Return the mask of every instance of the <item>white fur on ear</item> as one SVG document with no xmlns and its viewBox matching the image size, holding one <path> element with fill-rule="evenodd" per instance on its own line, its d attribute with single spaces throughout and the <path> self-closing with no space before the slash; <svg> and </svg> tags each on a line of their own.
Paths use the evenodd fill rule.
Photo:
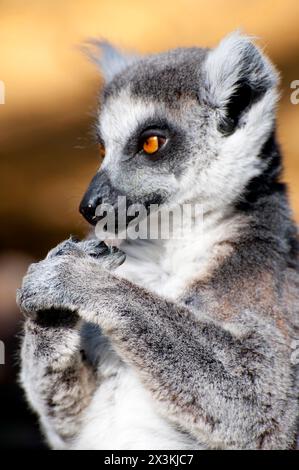
<svg viewBox="0 0 299 470">
<path fill-rule="evenodd" d="M 104 40 L 91 39 L 86 42 L 82 48 L 83 52 L 88 56 L 91 61 L 97 65 L 101 72 L 105 81 L 108 82 L 114 78 L 114 76 L 121 72 L 128 66 L 136 61 L 137 61 L 137 56 L 122 53 L 121 51 L 108 42 Z"/>
<path fill-rule="evenodd" d="M 204 66 L 204 98 L 212 105 L 219 108 L 224 108 L 236 91 L 241 81 L 244 81 L 255 91 L 262 94 L 271 88 L 276 87 L 279 77 L 277 72 L 269 60 L 258 47 L 253 44 L 251 38 L 236 31 L 225 37 L 216 48 L 210 51 L 207 56 Z"/>
</svg>

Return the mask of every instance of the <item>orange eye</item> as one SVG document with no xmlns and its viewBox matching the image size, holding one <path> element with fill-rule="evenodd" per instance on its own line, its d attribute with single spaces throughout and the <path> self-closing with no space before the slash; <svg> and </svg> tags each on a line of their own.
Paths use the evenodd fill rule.
<svg viewBox="0 0 299 470">
<path fill-rule="evenodd" d="M 153 154 L 157 152 L 165 142 L 165 139 L 156 135 L 152 135 L 145 139 L 143 143 L 143 151 L 147 154 Z"/>
<path fill-rule="evenodd" d="M 103 159 L 104 159 L 106 151 L 104 145 L 100 144 L 99 145 L 99 150 L 100 158 Z"/>
</svg>

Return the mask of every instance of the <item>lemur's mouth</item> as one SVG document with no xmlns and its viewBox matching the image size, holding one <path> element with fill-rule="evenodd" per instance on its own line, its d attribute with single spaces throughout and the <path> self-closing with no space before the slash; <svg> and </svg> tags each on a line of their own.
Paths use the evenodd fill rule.
<svg viewBox="0 0 299 470">
<path fill-rule="evenodd" d="M 156 195 L 143 202 L 134 202 L 124 196 L 119 196 L 115 205 L 103 203 L 96 208 L 94 219 L 95 231 L 96 236 L 110 246 L 119 246 L 122 240 L 139 238 L 140 234 L 148 238 L 148 219 L 161 208 L 162 199 Z"/>
<path fill-rule="evenodd" d="M 108 246 L 119 246 L 122 240 L 126 239 L 130 239 L 135 236 L 134 230 L 137 231 L 140 226 L 145 233 L 148 215 L 159 209 L 164 200 L 163 195 L 158 192 L 137 197 L 138 196 L 131 197 L 126 195 L 112 185 L 107 173 L 104 170 L 97 173 L 92 180 L 84 196 L 80 205 L 80 212 L 89 223 L 95 227 L 95 233 L 98 239 L 105 242 Z"/>
<path fill-rule="evenodd" d="M 128 196 L 112 185 L 109 178 L 104 170 L 97 173 L 93 178 L 80 204 L 79 211 L 88 222 L 94 226 L 101 222 L 104 217 L 112 218 L 116 221 L 115 226 L 119 228 L 125 228 L 136 216 L 136 212 L 140 213 L 141 217 L 145 217 L 149 212 L 149 206 L 154 205 L 159 206 L 163 201 L 162 195 L 157 193 L 136 197 Z"/>
</svg>

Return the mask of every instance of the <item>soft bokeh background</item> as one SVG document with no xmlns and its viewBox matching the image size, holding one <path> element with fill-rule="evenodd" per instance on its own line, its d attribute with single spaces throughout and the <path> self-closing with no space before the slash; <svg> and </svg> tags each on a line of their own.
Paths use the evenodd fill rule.
<svg viewBox="0 0 299 470">
<path fill-rule="evenodd" d="M 20 316 L 15 304 L 15 289 L 19 284 L 29 262 L 44 256 L 47 250 L 70 234 L 83 235 L 87 228 L 77 211 L 79 201 L 98 163 L 97 151 L 91 132 L 96 106 L 96 95 L 100 81 L 96 71 L 86 60 L 76 47 L 85 39 L 92 36 L 104 37 L 119 45 L 145 53 L 158 51 L 172 47 L 197 45 L 212 46 L 225 34 L 237 28 L 258 37 L 259 44 L 264 47 L 282 74 L 282 97 L 278 119 L 280 140 L 285 154 L 285 178 L 290 184 L 290 194 L 295 216 L 299 221 L 299 180 L 298 139 L 299 107 L 290 103 L 290 83 L 299 78 L 299 0 L 142 0 L 0 0 L 0 78 L 6 85 L 6 103 L 0 106 L 0 215 L 1 219 L 0 242 L 0 339 L 6 344 L 6 366 L 0 366 L 0 447 L 41 449 L 42 445 L 37 431 L 36 420 L 27 410 L 16 385 L 18 332 L 20 327 Z"/>
</svg>

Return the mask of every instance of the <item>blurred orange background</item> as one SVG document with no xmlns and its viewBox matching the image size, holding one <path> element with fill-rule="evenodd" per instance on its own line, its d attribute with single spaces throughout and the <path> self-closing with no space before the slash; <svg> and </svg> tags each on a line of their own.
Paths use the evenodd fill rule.
<svg viewBox="0 0 299 470">
<path fill-rule="evenodd" d="M 103 37 L 119 46 L 144 53 L 158 51 L 177 46 L 213 46 L 227 33 L 238 28 L 257 37 L 257 41 L 267 52 L 282 74 L 281 88 L 282 96 L 278 116 L 279 136 L 285 158 L 285 180 L 289 183 L 291 200 L 295 217 L 299 222 L 299 178 L 298 141 L 299 105 L 290 104 L 291 82 L 299 78 L 299 0 L 252 0 L 248 1 L 226 0 L 75 0 L 2 0 L 0 6 L 0 79 L 5 83 L 5 104 L 0 106 L 0 163 L 1 181 L 0 213 L 2 224 L 0 235 L 0 337 L 8 348 L 6 366 L 0 366 L 0 386 L 6 400 L 11 389 L 19 397 L 14 388 L 15 362 L 10 351 L 15 348 L 15 334 L 18 330 L 19 313 L 15 305 L 15 291 L 30 260 L 43 257 L 48 249 L 72 233 L 83 237 L 87 227 L 77 212 L 79 201 L 99 162 L 96 145 L 92 136 L 92 125 L 95 115 L 100 78 L 97 72 L 81 53 L 78 46 L 88 37 Z M 0 440 L 5 438 L 7 447 L 17 441 L 22 446 L 40 446 L 38 439 L 25 425 L 28 416 L 24 415 L 24 423 L 20 419 L 11 425 L 11 435 L 0 431 Z"/>
</svg>

